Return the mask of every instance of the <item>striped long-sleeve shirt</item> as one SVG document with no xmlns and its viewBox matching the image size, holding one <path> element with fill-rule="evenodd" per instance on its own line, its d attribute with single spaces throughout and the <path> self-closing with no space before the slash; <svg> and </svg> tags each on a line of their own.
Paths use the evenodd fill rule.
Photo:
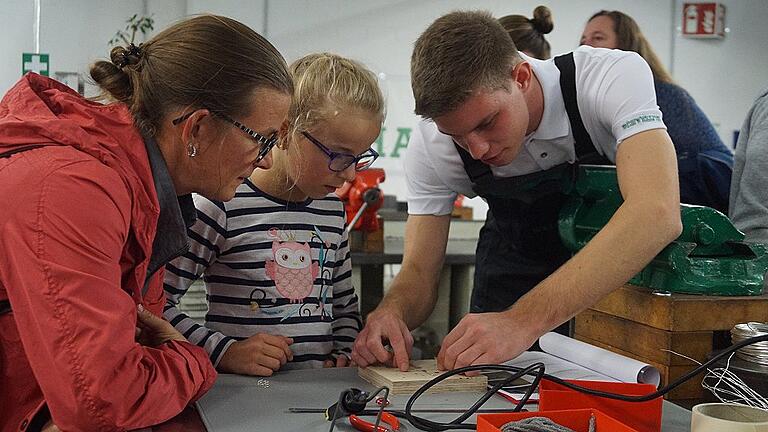
<svg viewBox="0 0 768 432">
<path fill-rule="evenodd" d="M 238 188 L 234 199 L 225 203 L 212 201 L 200 196 L 194 196 L 198 219 L 188 232 L 191 246 L 187 253 L 168 264 L 165 279 L 165 288 L 168 300 L 164 315 L 189 341 L 205 348 L 215 366 L 233 342 L 260 333 L 276 334 L 293 338 L 293 361 L 285 365 L 284 369 L 322 367 L 323 361 L 343 353 L 349 354 L 354 340 L 362 326 L 357 297 L 352 286 L 350 257 L 342 202 L 334 195 L 298 203 L 285 201 L 269 196 L 248 180 Z M 178 309 L 179 300 L 201 275 L 205 283 L 209 308 L 202 326 Z"/>
</svg>

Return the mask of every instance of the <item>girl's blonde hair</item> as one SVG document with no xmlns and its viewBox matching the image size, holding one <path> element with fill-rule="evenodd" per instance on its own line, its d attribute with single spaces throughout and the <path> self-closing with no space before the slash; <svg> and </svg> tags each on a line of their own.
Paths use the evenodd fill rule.
<svg viewBox="0 0 768 432">
<path fill-rule="evenodd" d="M 383 123 L 385 113 L 385 101 L 378 84 L 376 75 L 359 62 L 331 53 L 313 53 L 305 56 L 293 62 L 289 69 L 294 81 L 294 93 L 289 112 L 290 134 L 307 130 L 317 124 L 338 114 L 340 110 L 358 110 L 378 116 Z"/>
</svg>

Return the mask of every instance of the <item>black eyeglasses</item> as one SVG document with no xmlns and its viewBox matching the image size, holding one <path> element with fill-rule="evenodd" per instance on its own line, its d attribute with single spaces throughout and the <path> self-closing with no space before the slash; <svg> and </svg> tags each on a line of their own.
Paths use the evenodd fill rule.
<svg viewBox="0 0 768 432">
<path fill-rule="evenodd" d="M 307 132 L 303 130 L 302 134 L 311 142 L 324 152 L 329 158 L 328 166 L 331 171 L 337 172 L 341 172 L 353 164 L 355 164 L 355 171 L 363 171 L 370 167 L 379 156 L 376 151 L 370 148 L 361 154 L 356 156 L 348 153 L 341 153 L 333 151 L 328 148 Z"/>
<path fill-rule="evenodd" d="M 278 136 L 276 132 L 269 137 L 266 137 L 237 121 L 232 119 L 226 115 L 209 110 L 212 114 L 233 125 L 245 133 L 253 140 L 257 142 L 261 146 L 256 158 L 256 162 L 259 162 L 266 157 L 271 150 L 276 144 L 278 140 Z M 192 111 L 177 118 L 172 121 L 172 125 L 177 125 L 189 118 L 195 111 Z"/>
</svg>

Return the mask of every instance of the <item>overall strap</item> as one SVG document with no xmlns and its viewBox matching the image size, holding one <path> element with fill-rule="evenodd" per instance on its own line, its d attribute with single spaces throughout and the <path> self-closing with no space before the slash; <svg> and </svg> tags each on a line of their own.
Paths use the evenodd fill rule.
<svg viewBox="0 0 768 432">
<path fill-rule="evenodd" d="M 560 85 L 565 107 L 569 120 L 575 143 L 575 152 L 577 160 L 582 163 L 606 163 L 605 158 L 598 152 L 591 139 L 585 127 L 578 107 L 575 71 L 575 64 L 572 52 L 554 57 L 554 62 L 556 66 L 560 71 Z"/>
</svg>

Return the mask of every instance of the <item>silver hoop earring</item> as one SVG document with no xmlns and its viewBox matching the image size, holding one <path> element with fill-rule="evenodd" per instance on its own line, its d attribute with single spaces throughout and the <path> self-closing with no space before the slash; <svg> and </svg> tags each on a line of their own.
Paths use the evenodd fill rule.
<svg viewBox="0 0 768 432">
<path fill-rule="evenodd" d="M 187 153 L 190 158 L 194 158 L 195 157 L 197 153 L 197 149 L 191 141 L 187 146 Z"/>
</svg>

